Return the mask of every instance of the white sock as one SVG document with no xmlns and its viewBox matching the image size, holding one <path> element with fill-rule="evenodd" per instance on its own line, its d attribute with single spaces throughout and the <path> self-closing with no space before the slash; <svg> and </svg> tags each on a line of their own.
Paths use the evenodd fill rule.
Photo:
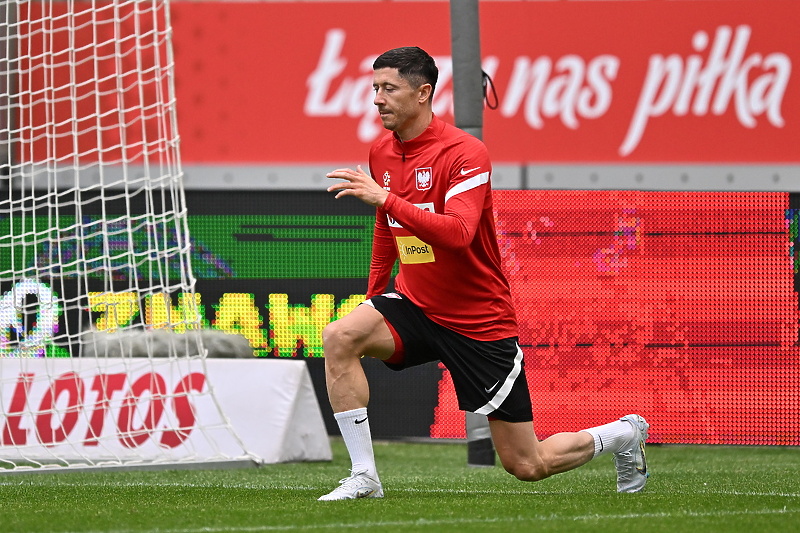
<svg viewBox="0 0 800 533">
<path fill-rule="evenodd" d="M 635 435 L 634 429 L 631 423 L 623 420 L 618 420 L 607 424 L 583 430 L 593 435 L 595 447 L 594 456 L 595 457 L 609 453 L 615 453 L 630 446 L 631 442 Z"/>
<path fill-rule="evenodd" d="M 375 463 L 370 429 L 366 407 L 343 412 L 333 413 L 338 425 L 351 459 L 353 472 L 365 472 L 376 480 L 379 480 Z"/>
</svg>

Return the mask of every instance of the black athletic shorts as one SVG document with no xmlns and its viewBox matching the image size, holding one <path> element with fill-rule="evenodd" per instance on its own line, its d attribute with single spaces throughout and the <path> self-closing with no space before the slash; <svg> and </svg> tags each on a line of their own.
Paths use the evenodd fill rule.
<svg viewBox="0 0 800 533">
<path fill-rule="evenodd" d="M 399 363 L 386 362 L 387 366 L 395 371 L 434 361 L 441 361 L 450 372 L 453 379 L 460 409 L 485 415 L 508 422 L 532 422 L 532 406 L 523 363 L 523 355 L 516 337 L 492 341 L 475 340 L 455 332 L 432 321 L 413 302 L 401 295 L 392 293 L 371 298 L 365 304 L 372 306 L 381 313 L 400 338 L 404 349 L 404 359 Z"/>
</svg>

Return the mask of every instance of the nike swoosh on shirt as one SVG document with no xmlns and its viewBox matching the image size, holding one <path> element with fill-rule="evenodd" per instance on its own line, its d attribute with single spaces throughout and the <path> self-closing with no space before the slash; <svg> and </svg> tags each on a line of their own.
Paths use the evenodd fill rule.
<svg viewBox="0 0 800 533">
<path fill-rule="evenodd" d="M 460 170 L 462 176 L 464 176 L 472 172 L 480 169 L 482 167 L 479 167 L 481 166 L 466 170 L 462 168 L 461 171 Z"/>
</svg>

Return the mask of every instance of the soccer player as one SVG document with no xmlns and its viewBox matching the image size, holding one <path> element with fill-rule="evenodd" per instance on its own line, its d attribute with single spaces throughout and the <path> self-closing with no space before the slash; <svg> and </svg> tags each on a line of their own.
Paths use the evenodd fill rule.
<svg viewBox="0 0 800 533">
<path fill-rule="evenodd" d="M 460 409 L 488 415 L 494 446 L 504 468 L 520 480 L 535 481 L 581 466 L 600 454 L 614 454 L 618 492 L 637 492 L 644 487 L 647 476 L 644 448 L 649 425 L 640 415 L 628 415 L 607 424 L 573 433 L 559 433 L 539 442 L 533 428 L 531 403 L 509 286 L 502 271 L 493 218 L 490 159 L 484 143 L 433 115 L 432 101 L 439 72 L 432 57 L 418 47 L 402 47 L 385 52 L 373 62 L 374 104 L 388 133 L 374 143 L 369 152 L 369 175 L 360 166 L 334 170 L 326 176 L 340 180 L 328 188 L 338 199 L 349 195 L 377 208 L 367 295 L 368 300 L 323 330 L 327 393 L 351 460 L 351 474 L 320 501 L 383 497 L 384 492 L 375 463 L 367 411 L 370 390 L 359 358 L 370 355 L 396 370 L 440 360 L 452 374 Z M 393 293 L 385 293 L 395 261 L 400 262 Z"/>
</svg>

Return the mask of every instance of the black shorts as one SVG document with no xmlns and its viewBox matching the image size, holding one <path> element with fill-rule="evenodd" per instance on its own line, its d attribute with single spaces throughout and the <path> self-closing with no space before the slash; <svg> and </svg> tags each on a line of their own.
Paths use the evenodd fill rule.
<svg viewBox="0 0 800 533">
<path fill-rule="evenodd" d="M 364 303 L 372 306 L 381 313 L 403 342 L 404 358 L 400 363 L 385 362 L 390 369 L 399 370 L 434 361 L 441 361 L 451 373 L 460 409 L 485 415 L 508 422 L 532 422 L 532 409 L 530 395 L 524 370 L 523 355 L 516 337 L 492 341 L 480 341 L 464 336 L 434 322 L 410 300 L 397 294 L 374 296 Z"/>
</svg>

